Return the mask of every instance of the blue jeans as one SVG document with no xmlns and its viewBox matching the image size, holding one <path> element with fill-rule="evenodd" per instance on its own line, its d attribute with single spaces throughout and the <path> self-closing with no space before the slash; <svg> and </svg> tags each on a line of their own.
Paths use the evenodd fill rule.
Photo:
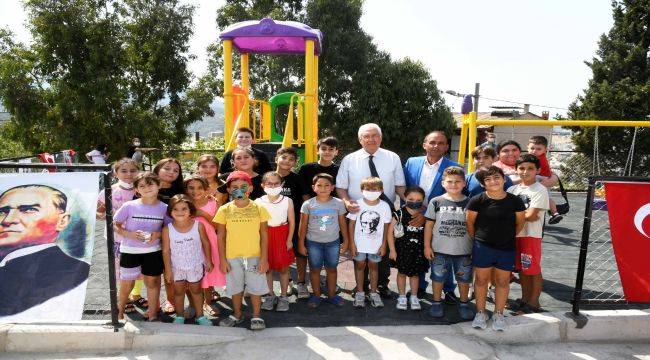
<svg viewBox="0 0 650 360">
<path fill-rule="evenodd" d="M 444 282 L 443 287 L 443 292 L 454 292 L 456 287 L 454 280 L 453 271 L 451 264 L 447 264 L 447 275 Z M 428 286 L 428 282 L 427 280 L 426 273 L 420 273 L 419 276 L 419 289 L 423 289 L 426 290 Z"/>
<path fill-rule="evenodd" d="M 319 270 L 325 265 L 325 268 L 336 269 L 339 261 L 339 257 L 340 243 L 338 239 L 327 243 L 322 243 L 306 240 L 306 246 L 308 253 L 308 260 L 310 269 Z"/>
<path fill-rule="evenodd" d="M 472 270 L 473 270 L 471 256 L 467 255 L 455 256 L 438 253 L 436 253 L 431 265 L 431 280 L 438 283 L 446 282 L 449 272 L 448 270 L 450 263 L 453 267 L 456 282 L 467 284 L 472 282 L 473 275 Z"/>
</svg>

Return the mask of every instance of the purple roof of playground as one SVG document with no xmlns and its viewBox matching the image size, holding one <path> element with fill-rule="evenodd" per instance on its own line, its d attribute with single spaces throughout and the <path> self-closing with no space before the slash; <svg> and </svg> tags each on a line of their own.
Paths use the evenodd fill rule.
<svg viewBox="0 0 650 360">
<path fill-rule="evenodd" d="M 323 51 L 321 47 L 323 36 L 320 30 L 312 28 L 302 23 L 291 21 L 275 21 L 269 18 L 258 20 L 239 22 L 228 27 L 219 35 L 222 40 L 230 39 L 239 53 L 247 53 L 284 54 L 305 54 L 305 39 L 310 39 L 315 40 L 315 54 L 318 55 Z"/>
</svg>

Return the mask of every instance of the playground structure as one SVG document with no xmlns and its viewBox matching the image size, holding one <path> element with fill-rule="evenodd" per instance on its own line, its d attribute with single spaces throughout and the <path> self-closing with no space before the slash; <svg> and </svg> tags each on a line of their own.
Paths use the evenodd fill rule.
<svg viewBox="0 0 650 360">
<path fill-rule="evenodd" d="M 224 128 L 225 150 L 232 150 L 235 146 L 235 130 L 240 127 L 249 127 L 254 131 L 254 142 L 281 143 L 282 147 L 297 146 L 302 161 L 309 162 L 316 161 L 316 144 L 318 137 L 318 59 L 322 49 L 322 33 L 302 23 L 289 21 L 275 21 L 267 17 L 259 21 L 245 21 L 234 24 L 225 29 L 220 35 L 223 45 L 224 77 Z M 251 54 L 292 55 L 305 55 L 305 88 L 303 93 L 293 92 L 279 93 L 267 100 L 250 99 L 249 60 Z M 233 85 L 233 47 L 240 54 L 241 74 L 241 86 Z M 282 119 L 285 108 L 287 115 L 284 125 Z"/>
</svg>

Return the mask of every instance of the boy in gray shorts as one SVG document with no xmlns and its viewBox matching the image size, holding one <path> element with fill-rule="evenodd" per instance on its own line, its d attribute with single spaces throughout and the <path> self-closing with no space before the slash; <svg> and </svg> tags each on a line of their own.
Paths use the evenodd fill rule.
<svg viewBox="0 0 650 360">
<path fill-rule="evenodd" d="M 228 177 L 221 190 L 227 190 L 233 200 L 219 208 L 213 220 L 217 229 L 220 264 L 220 269 L 226 276 L 227 285 L 226 289 L 228 294 L 232 297 L 233 309 L 233 314 L 220 322 L 220 326 L 232 327 L 243 322 L 242 305 L 244 290 L 250 295 L 253 311 L 253 315 L 250 322 L 250 330 L 260 330 L 265 328 L 265 321 L 260 317 L 261 305 L 261 296 L 269 292 L 265 274 L 268 269 L 267 252 L 267 242 L 268 222 L 270 215 L 264 207 L 250 200 L 249 195 L 253 188 L 251 178 L 247 173 L 240 171 L 234 171 Z"/>
</svg>

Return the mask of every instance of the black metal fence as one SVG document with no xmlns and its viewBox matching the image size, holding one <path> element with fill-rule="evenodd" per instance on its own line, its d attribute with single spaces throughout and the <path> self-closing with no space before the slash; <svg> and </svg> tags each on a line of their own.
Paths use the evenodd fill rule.
<svg viewBox="0 0 650 360">
<path fill-rule="evenodd" d="M 110 315 L 111 319 L 109 324 L 116 332 L 121 325 L 118 320 L 117 293 L 115 261 L 115 256 L 113 251 L 114 239 L 112 205 L 112 190 L 111 192 L 112 174 L 110 165 L 78 164 L 50 163 L 28 163 L 6 162 L 0 162 L 0 173 L 33 172 L 42 172 L 52 170 L 67 172 L 70 171 L 84 171 L 101 172 L 98 190 L 101 185 L 105 192 L 105 201 L 106 213 L 105 220 L 108 269 L 110 308 L 111 310 Z M 84 309 L 84 314 L 85 312 L 90 309 Z M 93 265 L 91 263 L 91 273 Z"/>
<path fill-rule="evenodd" d="M 590 176 L 588 180 L 588 184 L 579 257 L 576 280 L 572 302 L 572 313 L 579 316 L 580 304 L 628 304 L 622 289 L 618 268 L 615 257 L 611 239 L 609 218 L 605 200 L 597 196 L 597 189 L 601 189 L 605 182 L 635 182 L 650 183 L 650 177 L 597 176 Z"/>
</svg>

